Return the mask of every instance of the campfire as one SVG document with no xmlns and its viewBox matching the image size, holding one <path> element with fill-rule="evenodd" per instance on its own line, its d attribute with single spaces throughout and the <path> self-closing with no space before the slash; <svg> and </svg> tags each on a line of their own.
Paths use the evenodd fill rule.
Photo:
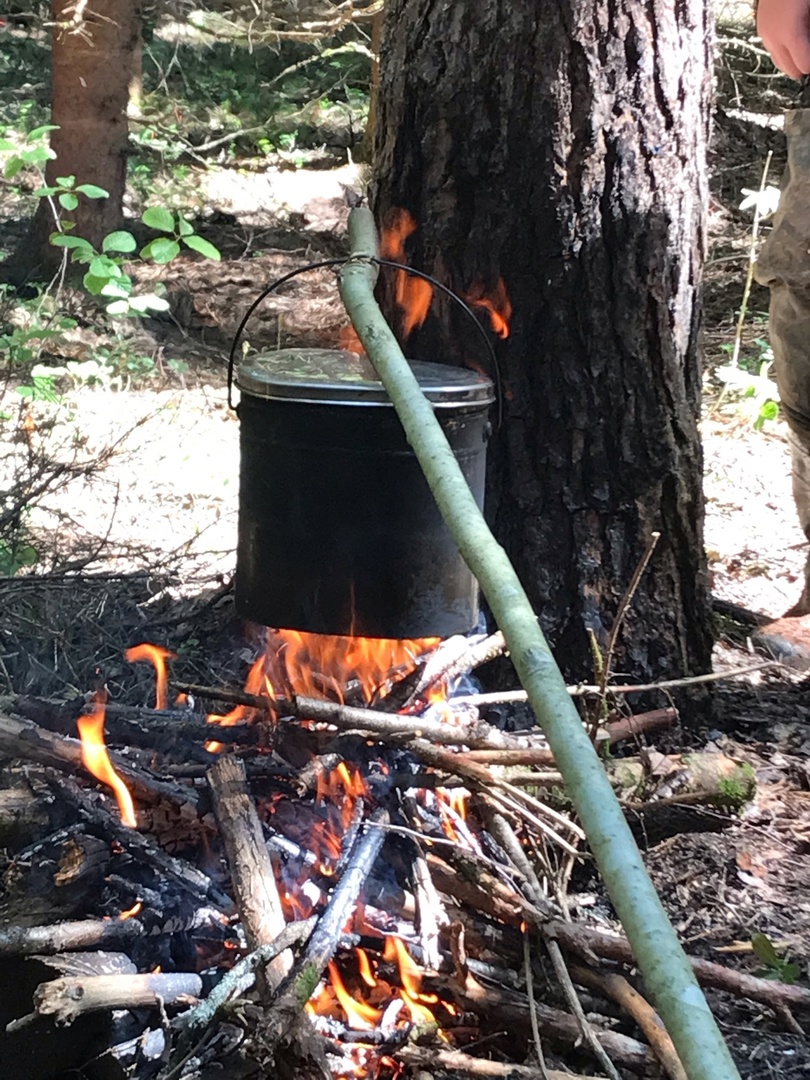
<svg viewBox="0 0 810 1080">
<path fill-rule="evenodd" d="M 115 1017 L 106 1051 L 139 1080 L 172 1075 L 165 1062 L 178 1063 L 191 1041 L 216 1034 L 208 1061 L 275 1053 L 292 1042 L 306 1076 L 310 1049 L 333 1076 L 399 1076 L 404 1068 L 436 1061 L 476 1074 L 469 1046 L 491 1041 L 495 1065 L 531 1039 L 533 1013 L 551 1052 L 580 1055 L 581 1020 L 532 995 L 528 927 L 552 927 L 578 968 L 596 953 L 616 957 L 621 939 L 561 921 L 562 892 L 580 853 L 581 831 L 567 813 L 541 795 L 560 785 L 550 753 L 536 727 L 510 733 L 482 718 L 467 673 L 504 651 L 500 634 L 413 641 L 343 638 L 267 630 L 242 690 L 170 684 L 171 652 L 148 644 L 127 651 L 130 662 L 150 661 L 156 669 L 155 707 L 116 706 L 100 688 L 78 705 L 20 699 L 17 710 L 38 721 L 6 719 L 0 746 L 38 764 L 38 776 L 73 820 L 17 851 L 5 874 L 6 912 L 0 947 L 7 954 L 44 956 L 60 977 L 41 983 L 27 1009 L 13 1017 L 10 1038 L 50 1016 L 67 1025 L 96 1010 Z M 642 1069 L 652 1052 L 633 1038 L 605 1028 L 591 1042 L 623 1068 Z M 618 720 L 601 733 L 608 740 L 673 721 L 670 709 L 630 724 Z M 235 1017 L 230 1002 L 247 994 L 262 1011 Z M 59 733 L 72 710 L 82 743 Z M 76 769 L 97 778 L 99 786 L 75 778 Z M 106 750 L 104 724 L 110 742 L 131 750 Z"/>
</svg>

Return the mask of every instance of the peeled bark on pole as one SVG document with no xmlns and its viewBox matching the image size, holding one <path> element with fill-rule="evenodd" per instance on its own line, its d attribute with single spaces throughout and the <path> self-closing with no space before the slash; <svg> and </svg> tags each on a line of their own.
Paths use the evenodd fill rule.
<svg viewBox="0 0 810 1080">
<path fill-rule="evenodd" d="M 388 393 L 443 516 L 468 566 L 477 578 L 506 641 L 518 676 L 550 745 L 644 979 L 652 999 L 664 1021 L 691 1080 L 739 1080 L 739 1074 L 656 893 L 599 758 L 584 729 L 525 592 L 505 552 L 492 536 L 431 408 L 374 298 L 376 231 L 371 212 L 362 207 L 350 213 L 349 230 L 353 259 L 342 268 L 339 279 L 341 297 L 360 339 Z"/>
</svg>

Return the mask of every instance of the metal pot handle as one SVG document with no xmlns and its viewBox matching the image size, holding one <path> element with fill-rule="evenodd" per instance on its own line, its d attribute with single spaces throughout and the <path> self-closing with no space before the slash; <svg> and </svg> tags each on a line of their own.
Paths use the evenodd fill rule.
<svg viewBox="0 0 810 1080">
<path fill-rule="evenodd" d="M 496 354 L 489 334 L 469 305 L 448 287 L 431 276 L 404 264 L 374 256 L 368 260 L 382 267 L 387 267 L 403 271 L 428 282 L 441 291 L 462 308 L 473 322 L 486 347 L 494 376 L 497 410 L 496 432 L 501 428 L 503 409 L 502 380 Z M 227 393 L 228 406 L 233 409 L 232 393 L 235 359 L 237 347 L 246 325 L 255 310 L 268 295 L 293 278 L 308 271 L 345 264 L 351 260 L 349 256 L 315 262 L 296 269 L 276 280 L 263 290 L 249 308 L 240 323 L 235 333 L 229 354 L 227 380 Z"/>
</svg>

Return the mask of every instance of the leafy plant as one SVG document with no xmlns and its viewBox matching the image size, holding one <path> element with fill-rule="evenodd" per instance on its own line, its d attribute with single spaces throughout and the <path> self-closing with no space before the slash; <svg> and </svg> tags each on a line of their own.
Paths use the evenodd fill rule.
<svg viewBox="0 0 810 1080">
<path fill-rule="evenodd" d="M 70 251 L 71 261 L 89 266 L 83 278 L 84 287 L 93 295 L 110 298 L 106 308 L 107 313 L 114 316 L 143 315 L 151 311 L 164 311 L 170 309 L 167 300 L 157 291 L 141 294 L 133 294 L 134 281 L 125 268 L 126 258 L 137 250 L 137 242 L 132 233 L 121 229 L 107 235 L 102 242 L 102 250 L 98 253 L 86 239 L 64 232 L 53 233 L 49 239 L 52 244 Z M 160 265 L 167 265 L 180 254 L 183 246 L 217 262 L 221 257 L 217 248 L 204 238 L 199 236 L 184 216 L 164 208 L 148 208 L 140 219 L 148 227 L 166 234 L 151 241 L 139 252 L 140 257 Z"/>
<path fill-rule="evenodd" d="M 21 397 L 36 401 L 42 401 L 56 404 L 61 401 L 61 397 L 56 386 L 57 373 L 41 366 L 32 370 L 30 383 L 18 386 L 17 392 Z"/>
<path fill-rule="evenodd" d="M 0 577 L 14 577 L 20 569 L 35 565 L 39 558 L 39 552 L 34 546 L 26 542 L 16 543 L 0 538 Z"/>
<path fill-rule="evenodd" d="M 46 142 L 45 137 L 49 132 L 57 129 L 57 125 L 44 124 L 36 128 L 26 135 L 21 146 L 4 136 L 0 140 L 0 152 L 7 152 L 12 154 L 7 160 L 3 170 L 3 174 L 7 180 L 13 179 L 26 167 L 34 167 L 39 169 L 49 160 L 55 159 L 56 155 Z"/>
<path fill-rule="evenodd" d="M 751 943 L 753 951 L 764 967 L 763 977 L 777 980 L 791 985 L 796 982 L 800 974 L 799 966 L 780 956 L 772 941 L 763 933 L 754 933 L 751 937 Z"/>
<path fill-rule="evenodd" d="M 773 358 L 770 348 L 763 342 L 764 347 L 756 373 L 731 363 L 715 369 L 714 375 L 730 390 L 737 393 L 743 401 L 746 412 L 754 429 L 761 430 L 766 422 L 775 420 L 779 413 L 779 398 L 777 384 L 769 377 Z"/>
<path fill-rule="evenodd" d="M 140 253 L 142 258 L 150 259 L 160 266 L 170 262 L 180 254 L 182 245 L 212 260 L 219 261 L 221 256 L 217 248 L 204 238 L 198 235 L 189 221 L 180 213 L 175 214 L 164 208 L 148 208 L 141 217 L 144 225 L 169 235 L 160 237 L 150 242 Z"/>
<path fill-rule="evenodd" d="M 68 211 L 74 210 L 79 206 L 78 192 L 92 199 L 98 199 L 107 198 L 109 193 L 104 189 L 96 185 L 86 183 L 75 185 L 76 176 L 57 177 L 55 185 L 41 187 L 32 193 L 38 197 L 55 197 L 62 208 Z"/>
</svg>

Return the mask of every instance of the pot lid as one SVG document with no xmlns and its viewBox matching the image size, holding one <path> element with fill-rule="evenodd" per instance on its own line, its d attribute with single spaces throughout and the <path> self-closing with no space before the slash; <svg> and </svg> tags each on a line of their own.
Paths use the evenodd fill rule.
<svg viewBox="0 0 810 1080">
<path fill-rule="evenodd" d="M 235 382 L 242 392 L 265 399 L 336 404 L 390 404 L 386 390 L 368 358 L 350 351 L 309 348 L 290 348 L 271 352 L 253 354 L 238 366 Z M 470 404 L 489 405 L 495 398 L 493 385 L 490 379 L 467 369 L 429 362 L 413 361 L 410 365 L 429 401 L 436 406 Z"/>
</svg>

